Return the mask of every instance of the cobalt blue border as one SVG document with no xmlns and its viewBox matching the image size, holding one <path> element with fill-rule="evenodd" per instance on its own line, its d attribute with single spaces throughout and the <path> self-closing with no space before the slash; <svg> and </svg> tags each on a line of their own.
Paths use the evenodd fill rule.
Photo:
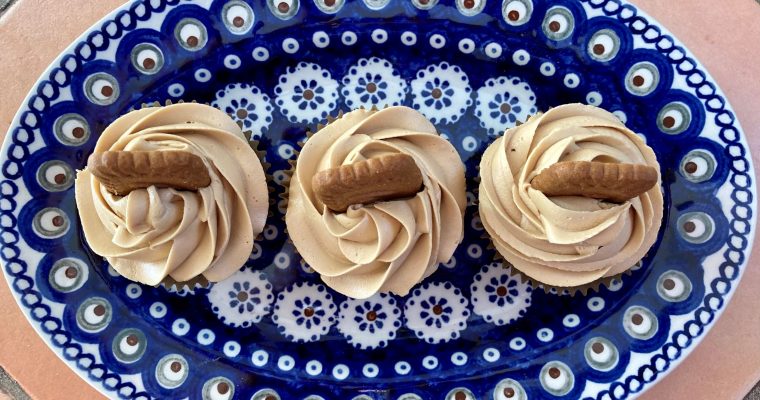
<svg viewBox="0 0 760 400">
<path fill-rule="evenodd" d="M 34 131 L 40 128 L 41 114 L 59 94 L 61 88 L 71 84 L 72 74 L 94 58 L 97 51 L 108 47 L 111 40 L 120 38 L 125 32 L 135 28 L 136 21 L 149 20 L 153 14 L 180 3 L 175 0 L 163 0 L 154 5 L 148 0 L 125 5 L 99 24 L 99 28 L 91 30 L 73 44 L 47 73 L 48 78 L 38 82 L 14 120 L 12 132 L 6 140 L 3 149 L 0 213 L 0 252 L 10 287 L 40 335 L 56 349 L 67 364 L 100 386 L 96 386 L 106 394 L 123 397 L 150 398 L 146 393 L 137 393 L 134 385 L 122 381 L 121 376 L 99 363 L 68 335 L 60 320 L 51 316 L 51 309 L 41 301 L 41 295 L 34 287 L 34 281 L 26 275 L 27 265 L 20 253 L 16 217 L 18 188 L 14 181 L 22 177 L 23 161 L 30 155 L 29 146 L 34 140 Z M 725 307 L 733 292 L 745 265 L 754 234 L 753 225 L 755 205 L 754 184 L 750 159 L 743 170 L 730 163 L 730 181 L 734 188 L 730 196 L 734 204 L 730 213 L 736 219 L 729 226 L 730 234 L 726 243 L 728 248 L 723 255 L 724 259 L 718 269 L 719 277 L 712 281 L 701 306 L 694 311 L 694 320 L 687 323 L 683 331 L 674 332 L 667 344 L 632 376 L 627 377 L 624 382 L 613 382 L 608 390 L 600 392 L 597 398 L 611 397 L 622 398 L 641 393 L 643 389 L 672 369 L 672 365 L 683 360 L 685 351 L 700 340 Z M 658 51 L 667 57 L 678 73 L 684 75 L 688 84 L 709 111 L 716 113 L 714 122 L 720 129 L 719 137 L 725 145 L 731 160 L 748 160 L 747 152 L 735 117 L 720 92 L 700 66 L 676 40 L 653 24 L 632 5 L 616 0 L 580 0 L 585 4 L 625 23 L 634 35 L 638 35 L 647 43 L 655 45 Z M 738 207 L 749 208 L 747 218 L 739 218 Z M 744 221 L 747 229 L 740 229 L 735 221 Z M 737 177 L 743 177 L 747 185 L 741 188 Z"/>
</svg>

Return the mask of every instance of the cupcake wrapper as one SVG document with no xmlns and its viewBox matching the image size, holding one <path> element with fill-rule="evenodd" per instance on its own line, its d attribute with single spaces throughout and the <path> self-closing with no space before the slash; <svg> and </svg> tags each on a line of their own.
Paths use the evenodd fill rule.
<svg viewBox="0 0 760 400">
<path fill-rule="evenodd" d="M 148 102 L 141 103 L 139 107 L 134 106 L 129 108 L 126 113 L 133 111 L 149 107 L 155 107 L 168 106 L 174 104 L 181 104 L 187 102 L 183 100 L 178 100 L 175 102 L 170 99 L 166 99 L 163 103 L 159 101 Z M 188 103 L 199 103 L 194 100 Z M 201 103 L 207 105 L 211 105 L 208 103 Z"/>
<path fill-rule="evenodd" d="M 266 159 L 266 150 L 261 149 L 261 142 L 255 139 L 252 139 L 253 135 L 252 131 L 248 130 L 243 132 L 244 136 L 248 139 L 248 143 L 251 149 L 253 150 L 262 166 L 265 176 L 267 186 L 269 207 L 267 213 L 267 219 L 271 218 L 275 215 L 271 209 L 276 203 L 275 198 L 271 195 L 275 192 L 272 186 L 274 182 L 274 176 L 270 173 L 271 165 Z M 264 241 L 263 233 L 259 233 L 254 240 L 257 241 Z M 243 126 L 242 122 L 238 121 L 236 122 L 242 131 Z M 233 115 L 228 113 L 229 117 L 234 119 Z"/>
<path fill-rule="evenodd" d="M 261 143 L 257 140 L 253 139 L 249 139 L 248 143 L 257 156 L 259 161 L 261 164 L 264 171 L 267 186 L 269 207 L 268 206 L 267 218 L 271 218 L 275 215 L 271 209 L 276 203 L 274 195 L 273 197 L 274 190 L 272 186 L 274 179 L 270 172 L 271 168 L 271 164 L 266 161 L 266 151 L 261 149 L 260 150 Z M 244 133 L 248 138 L 252 137 L 252 131 L 245 131 Z M 259 234 L 255 240 L 262 240 L 261 234 Z"/>
<path fill-rule="evenodd" d="M 199 275 L 187 281 L 179 282 L 175 280 L 169 276 L 165 277 L 156 287 L 162 287 L 169 291 L 174 291 L 179 292 L 184 290 L 189 291 L 193 291 L 197 289 L 205 289 L 210 288 L 211 284 L 203 275 Z"/>
<path fill-rule="evenodd" d="M 251 149 L 253 150 L 262 166 L 265 176 L 269 195 L 268 198 L 270 207 L 268 209 L 267 218 L 271 218 L 275 215 L 271 210 L 271 206 L 275 204 L 275 200 L 272 195 L 274 191 L 271 185 L 274 181 L 274 177 L 270 174 L 271 164 L 266 159 L 266 150 L 261 148 L 261 142 L 253 138 L 253 133 L 251 130 L 243 131 L 244 136 L 248 139 L 248 143 Z M 241 121 L 236 121 L 236 124 L 243 130 L 243 125 Z M 254 239 L 257 241 L 263 240 L 261 233 Z M 233 114 L 229 113 L 227 114 L 234 120 L 235 116 Z M 205 103 L 206 105 L 210 105 L 209 103 Z"/>
<path fill-rule="evenodd" d="M 542 290 L 546 293 L 564 295 L 574 296 L 579 293 L 584 296 L 592 292 L 599 292 L 602 286 L 609 288 L 617 280 L 621 280 L 623 275 L 631 275 L 633 266 L 627 270 L 620 274 L 600 278 L 596 280 L 581 286 L 565 287 L 554 286 L 545 284 L 525 274 L 503 257 L 496 249 L 489 234 L 486 232 L 481 237 L 489 240 L 487 247 L 488 250 L 493 250 L 493 260 L 502 264 L 506 267 L 510 268 L 514 276 L 519 277 L 521 282 L 530 284 L 534 290 L 538 289 Z M 475 214 L 479 217 L 479 212 Z"/>
</svg>

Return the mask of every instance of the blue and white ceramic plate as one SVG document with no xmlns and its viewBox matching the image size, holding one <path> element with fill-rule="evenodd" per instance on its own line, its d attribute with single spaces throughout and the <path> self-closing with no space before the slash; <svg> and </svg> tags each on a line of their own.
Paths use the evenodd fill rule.
<svg viewBox="0 0 760 400">
<path fill-rule="evenodd" d="M 220 399 L 489 399 L 562 398 L 615 399 L 635 397 L 672 369 L 696 346 L 726 306 L 742 275 L 755 231 L 755 181 L 745 138 L 726 100 L 707 73 L 675 39 L 635 7 L 616 0 L 228 0 L 185 1 L 155 0 L 129 3 L 99 22 L 64 52 L 42 76 L 19 111 L 3 146 L 0 215 L 2 256 L 6 277 L 22 310 L 47 344 L 77 373 L 109 397 Z M 424 113 L 457 148 L 468 169 L 468 199 L 465 239 L 452 259 L 404 298 L 383 294 L 361 301 L 346 298 L 325 287 L 286 240 L 283 202 L 272 204 L 269 222 L 246 267 L 229 279 L 208 288 L 180 291 L 136 285 L 120 277 L 83 242 L 72 186 L 76 170 L 82 168 L 102 129 L 118 116 L 143 103 L 167 100 L 209 102 L 232 115 L 263 144 L 275 198 L 284 191 L 285 172 L 307 130 L 337 111 L 362 107 L 406 104 Z M 585 295 L 568 296 L 533 290 L 496 263 L 475 210 L 476 167 L 483 149 L 499 134 L 535 112 L 569 101 L 606 107 L 647 139 L 662 163 L 666 211 L 660 239 L 633 273 Z"/>
</svg>

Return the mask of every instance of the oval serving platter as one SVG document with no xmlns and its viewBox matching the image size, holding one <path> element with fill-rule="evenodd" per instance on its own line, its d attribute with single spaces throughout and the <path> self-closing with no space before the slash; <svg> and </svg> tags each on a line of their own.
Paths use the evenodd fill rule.
<svg viewBox="0 0 760 400">
<path fill-rule="evenodd" d="M 700 64 L 668 33 L 631 4 L 612 0 L 274 0 L 184 1 L 157 0 L 128 3 L 91 28 L 56 60 L 36 84 L 15 118 L 2 150 L 1 251 L 5 274 L 17 302 L 41 337 L 73 370 L 107 396 L 116 398 L 281 399 L 420 399 L 633 398 L 674 368 L 699 342 L 724 309 L 743 273 L 755 230 L 755 181 L 746 141 L 726 99 Z M 231 114 L 265 151 L 273 200 L 267 225 L 245 267 L 230 278 L 207 288 L 146 287 L 124 280 L 86 246 L 79 224 L 73 190 L 75 171 L 83 167 L 102 129 L 118 116 L 147 102 L 207 102 Z M 405 297 L 380 294 L 366 300 L 349 299 L 326 288 L 288 241 L 283 222 L 287 173 L 307 132 L 328 117 L 357 107 L 408 105 L 424 113 L 455 146 L 467 166 L 468 190 L 465 238 L 452 259 Z M 482 151 L 499 134 L 535 113 L 571 101 L 608 108 L 649 143 L 662 163 L 666 218 L 657 243 L 631 273 L 587 293 L 571 295 L 535 289 L 500 265 L 477 216 L 477 167 Z"/>
</svg>

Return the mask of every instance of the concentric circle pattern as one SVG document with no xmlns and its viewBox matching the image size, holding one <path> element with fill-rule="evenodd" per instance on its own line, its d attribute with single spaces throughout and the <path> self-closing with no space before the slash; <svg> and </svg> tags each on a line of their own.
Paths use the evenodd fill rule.
<svg viewBox="0 0 760 400">
<path fill-rule="evenodd" d="M 744 269 L 755 224 L 755 183 L 746 144 L 732 112 L 716 85 L 681 45 L 631 5 L 614 0 L 213 0 L 198 2 L 161 0 L 131 2 L 88 31 L 43 75 L 16 116 L 3 149 L 0 209 L 1 252 L 6 275 L 19 303 L 45 341 L 70 365 L 112 398 L 281 399 L 449 399 L 626 398 L 647 388 L 693 348 L 725 307 Z M 226 281 L 208 286 L 146 287 L 122 279 L 84 244 L 73 193 L 75 171 L 82 168 L 100 133 L 114 118 L 145 103 L 168 100 L 207 102 L 229 113 L 266 152 L 273 200 L 267 225 L 246 265 Z M 424 114 L 455 147 L 467 166 L 468 190 L 464 240 L 452 258 L 406 296 L 380 294 L 364 300 L 348 299 L 325 286 L 288 241 L 283 221 L 288 173 L 309 130 L 343 110 L 407 105 Z M 667 209 L 659 241 L 631 273 L 589 292 L 572 296 L 536 289 L 496 257 L 477 214 L 477 165 L 483 150 L 506 129 L 524 122 L 532 114 L 569 102 L 582 102 L 608 109 L 646 140 L 661 161 Z"/>
</svg>

